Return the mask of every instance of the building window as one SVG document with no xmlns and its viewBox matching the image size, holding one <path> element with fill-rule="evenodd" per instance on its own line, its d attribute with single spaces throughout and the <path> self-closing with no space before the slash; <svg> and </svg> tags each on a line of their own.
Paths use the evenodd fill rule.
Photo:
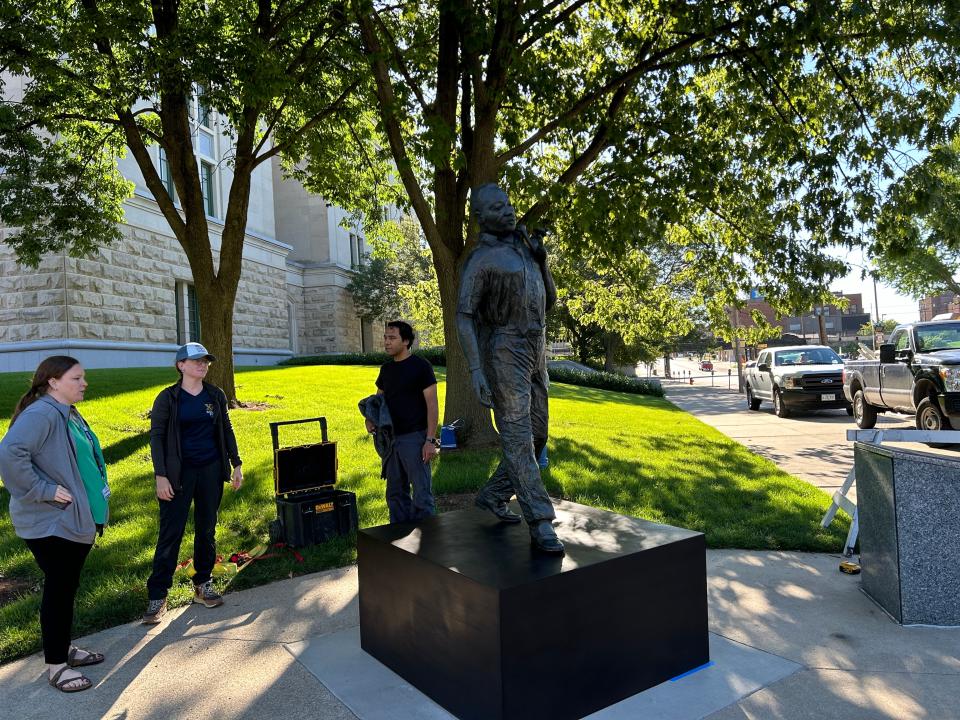
<svg viewBox="0 0 960 720">
<path fill-rule="evenodd" d="M 362 258 L 361 251 L 362 241 L 360 237 L 354 233 L 350 233 L 350 242 L 351 266 L 355 268 L 360 266 L 362 263 Z"/>
<path fill-rule="evenodd" d="M 833 329 L 834 327 L 834 322 L 831 320 L 826 320 L 825 323 L 825 329 Z"/>
<path fill-rule="evenodd" d="M 211 163 L 201 160 L 200 167 L 201 188 L 204 202 L 205 211 L 208 216 L 216 217 L 216 211 L 214 175 L 214 167 Z"/>
<path fill-rule="evenodd" d="M 200 342 L 200 324 L 199 309 L 194 284 L 185 282 L 176 282 L 176 309 L 177 343 L 182 345 L 188 342 Z"/>
<path fill-rule="evenodd" d="M 797 323 L 790 323 L 789 328 L 790 331 L 793 332 L 800 331 L 801 329 L 801 325 L 798 321 Z"/>
<path fill-rule="evenodd" d="M 196 91 L 197 115 L 198 125 L 208 129 L 212 129 L 212 114 L 209 106 L 206 101 L 205 94 L 205 90 L 203 86 L 197 86 Z"/>
<path fill-rule="evenodd" d="M 295 307 L 293 303 L 288 302 L 287 305 L 288 323 L 289 343 L 289 348 L 293 353 L 297 353 L 297 331 Z"/>
<path fill-rule="evenodd" d="M 169 163 L 164 149 L 160 147 L 159 152 L 158 172 L 162 183 L 164 185 L 171 200 L 176 201 L 176 193 L 174 184 L 170 170 Z"/>
</svg>

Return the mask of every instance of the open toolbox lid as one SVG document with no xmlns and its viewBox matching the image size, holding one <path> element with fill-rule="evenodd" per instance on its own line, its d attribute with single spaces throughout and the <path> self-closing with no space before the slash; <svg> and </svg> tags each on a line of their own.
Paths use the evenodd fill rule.
<svg viewBox="0 0 960 720">
<path fill-rule="evenodd" d="M 299 420 L 272 422 L 270 426 L 274 455 L 274 475 L 275 495 L 286 496 L 290 494 L 330 489 L 336 484 L 338 467 L 336 443 L 328 441 L 326 418 L 321 417 Z M 279 447 L 279 426 L 318 422 L 321 429 L 321 442 L 312 444 L 287 447 Z"/>
</svg>

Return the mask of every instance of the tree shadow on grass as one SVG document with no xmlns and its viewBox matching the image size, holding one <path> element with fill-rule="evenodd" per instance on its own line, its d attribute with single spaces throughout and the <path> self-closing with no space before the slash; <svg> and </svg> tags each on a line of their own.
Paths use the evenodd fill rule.
<svg viewBox="0 0 960 720">
<path fill-rule="evenodd" d="M 750 549 L 837 550 L 841 545 L 845 528 L 842 521 L 825 530 L 818 525 L 826 506 L 819 508 L 820 492 L 785 474 L 769 468 L 734 444 L 694 438 L 686 439 L 660 435 L 635 439 L 633 457 L 625 458 L 600 451 L 592 445 L 561 437 L 553 441 L 550 455 L 552 472 L 567 499 L 617 512 L 704 532 L 710 547 L 736 547 Z M 659 467 L 656 457 L 686 459 Z"/>
<path fill-rule="evenodd" d="M 550 390 L 551 400 L 573 400 L 601 404 L 608 404 L 612 402 L 642 406 L 650 406 L 667 411 L 682 412 L 681 410 L 664 398 L 655 396 L 621 392 L 613 390 L 606 390 L 560 383 L 551 383 Z"/>
<path fill-rule="evenodd" d="M 104 459 L 109 466 L 120 462 L 124 460 L 147 447 L 150 441 L 150 434 L 148 429 L 135 434 L 128 435 L 121 440 L 115 442 L 103 448 Z"/>
</svg>

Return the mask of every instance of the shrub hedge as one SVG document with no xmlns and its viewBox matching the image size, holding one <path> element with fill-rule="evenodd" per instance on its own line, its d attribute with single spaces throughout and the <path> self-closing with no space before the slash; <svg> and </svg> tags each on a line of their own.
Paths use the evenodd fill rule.
<svg viewBox="0 0 960 720">
<path fill-rule="evenodd" d="M 549 372 L 550 380 L 569 384 L 635 394 L 663 397 L 664 393 L 659 384 L 604 371 L 589 372 L 564 368 L 551 368 Z M 389 357 L 385 352 L 369 352 L 367 353 L 349 353 L 294 357 L 280 364 L 302 366 L 309 365 L 380 365 L 388 361 Z M 437 367 L 446 367 L 446 356 L 444 348 L 417 349 L 416 353 Z"/>
<path fill-rule="evenodd" d="M 664 392 L 659 383 L 655 383 L 614 373 L 599 371 L 590 372 L 565 368 L 549 368 L 549 374 L 551 381 L 627 393 L 664 397 Z"/>
<path fill-rule="evenodd" d="M 381 365 L 389 360 L 390 356 L 383 352 L 368 352 L 364 353 L 343 353 L 308 356 L 296 356 L 280 363 L 282 365 L 306 366 L 311 365 Z M 444 348 L 426 348 L 416 350 L 415 354 L 419 355 L 436 367 L 446 367 L 446 356 Z"/>
</svg>

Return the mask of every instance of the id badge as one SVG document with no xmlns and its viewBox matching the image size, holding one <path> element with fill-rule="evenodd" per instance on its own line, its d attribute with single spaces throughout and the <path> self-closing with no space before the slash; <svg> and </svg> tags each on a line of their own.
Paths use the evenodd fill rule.
<svg viewBox="0 0 960 720">
<path fill-rule="evenodd" d="M 109 500 L 111 496 L 111 491 L 108 485 L 104 484 L 103 488 L 102 489 L 102 495 L 105 500 Z"/>
</svg>

